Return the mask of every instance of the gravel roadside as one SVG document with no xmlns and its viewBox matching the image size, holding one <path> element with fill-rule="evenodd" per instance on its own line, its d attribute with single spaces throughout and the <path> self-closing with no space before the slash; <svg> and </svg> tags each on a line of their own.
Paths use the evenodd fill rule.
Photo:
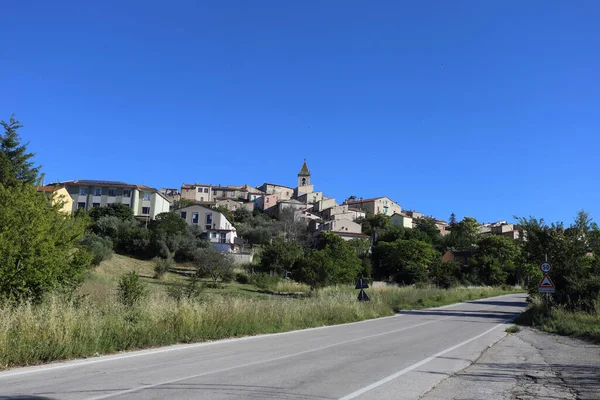
<svg viewBox="0 0 600 400">
<path fill-rule="evenodd" d="M 600 347 L 577 339 L 548 334 L 529 328 L 523 328 L 520 332 L 508 335 L 484 352 L 475 363 L 458 373 L 448 378 L 421 398 L 425 400 L 467 400 L 484 399 L 489 400 L 522 399 L 561 399 L 596 400 L 600 399 Z"/>
</svg>

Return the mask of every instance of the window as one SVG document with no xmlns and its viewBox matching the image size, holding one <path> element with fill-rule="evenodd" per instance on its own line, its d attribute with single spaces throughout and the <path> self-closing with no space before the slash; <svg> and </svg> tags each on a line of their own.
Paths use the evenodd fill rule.
<svg viewBox="0 0 600 400">
<path fill-rule="evenodd" d="M 204 222 L 208 225 L 212 225 L 212 221 L 213 221 L 212 217 L 212 213 L 207 213 L 206 216 L 206 222 Z"/>
<path fill-rule="evenodd" d="M 305 186 L 306 184 L 306 178 L 302 178 L 302 184 L 300 185 Z"/>
<path fill-rule="evenodd" d="M 231 191 L 233 192 L 230 192 L 230 197 L 234 197 L 235 196 L 235 192 Z"/>
<path fill-rule="evenodd" d="M 94 208 L 100 207 L 100 203 L 93 203 L 92 206 Z"/>
<path fill-rule="evenodd" d="M 226 243 L 226 233 L 220 233 L 219 243 Z"/>
<path fill-rule="evenodd" d="M 127 197 L 127 198 L 131 197 L 131 189 L 124 189 L 123 192 L 123 197 Z"/>
<path fill-rule="evenodd" d="M 199 188 L 197 189 L 198 193 L 202 193 L 202 188 Z"/>
<path fill-rule="evenodd" d="M 108 192 L 108 196 L 111 197 L 115 197 L 116 195 L 116 189 L 114 188 L 109 188 Z"/>
<path fill-rule="evenodd" d="M 144 192 L 143 195 L 143 200 L 150 200 L 151 198 L 151 193 L 149 192 Z"/>
<path fill-rule="evenodd" d="M 88 193 L 88 188 L 86 187 L 80 187 L 79 194 L 82 195 L 87 195 Z"/>
<path fill-rule="evenodd" d="M 208 188 L 204 188 L 204 193 L 209 193 L 209 189 Z"/>
<path fill-rule="evenodd" d="M 199 213 L 197 212 L 193 212 L 192 215 L 192 223 L 197 224 L 198 224 L 199 220 Z"/>
<path fill-rule="evenodd" d="M 179 214 L 181 214 L 181 218 L 184 219 L 186 219 L 187 216 L 187 212 L 184 211 Z"/>
<path fill-rule="evenodd" d="M 150 207 L 142 207 L 142 214 L 145 215 L 149 215 L 150 213 Z"/>
<path fill-rule="evenodd" d="M 94 191 L 94 196 L 101 196 L 102 194 L 102 189 L 100 188 L 95 188 Z"/>
<path fill-rule="evenodd" d="M 86 203 L 84 202 L 78 202 L 77 208 L 80 209 L 85 209 Z"/>
<path fill-rule="evenodd" d="M 269 199 L 267 196 L 265 200 L 266 200 L 266 203 L 269 203 Z"/>
<path fill-rule="evenodd" d="M 201 196 L 200 199 L 201 203 L 202 202 L 204 201 L 204 197 Z"/>
</svg>

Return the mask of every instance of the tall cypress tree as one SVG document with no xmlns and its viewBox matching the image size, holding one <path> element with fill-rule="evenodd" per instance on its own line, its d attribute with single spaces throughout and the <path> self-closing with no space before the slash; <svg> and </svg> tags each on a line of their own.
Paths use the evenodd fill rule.
<svg viewBox="0 0 600 400">
<path fill-rule="evenodd" d="M 27 183 L 31 184 L 36 183 L 41 166 L 35 166 L 31 160 L 34 155 L 33 153 L 28 153 L 26 148 L 29 143 L 21 145 L 21 139 L 17 130 L 23 127 L 20 123 L 12 114 L 8 123 L 4 121 L 0 121 L 0 125 L 4 128 L 4 133 L 0 135 L 0 184 L 7 186 L 14 186 L 20 183 Z"/>
</svg>

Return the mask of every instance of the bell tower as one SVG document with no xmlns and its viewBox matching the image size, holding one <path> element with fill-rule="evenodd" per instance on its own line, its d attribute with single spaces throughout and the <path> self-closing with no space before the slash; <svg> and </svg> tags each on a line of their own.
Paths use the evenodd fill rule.
<svg viewBox="0 0 600 400">
<path fill-rule="evenodd" d="M 304 162 L 302 167 L 299 173 L 298 174 L 298 187 L 307 186 L 311 185 L 310 184 L 311 175 L 309 171 L 306 163 L 306 159 L 304 159 Z"/>
</svg>

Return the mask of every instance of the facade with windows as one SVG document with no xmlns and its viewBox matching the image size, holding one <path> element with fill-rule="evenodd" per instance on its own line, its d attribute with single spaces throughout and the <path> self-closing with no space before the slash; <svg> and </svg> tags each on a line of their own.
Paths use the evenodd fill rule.
<svg viewBox="0 0 600 400">
<path fill-rule="evenodd" d="M 213 202 L 213 196 L 212 185 L 208 184 L 200 184 L 196 183 L 194 184 L 183 184 L 181 188 L 181 198 L 201 202 Z"/>
<path fill-rule="evenodd" d="M 194 205 L 186 207 L 174 211 L 178 214 L 185 220 L 188 225 L 197 226 L 205 233 L 208 241 L 214 244 L 225 245 L 230 246 L 215 246 L 222 251 L 227 247 L 231 252 L 231 247 L 237 237 L 236 231 L 231 222 L 219 211 L 200 205 Z"/>
<path fill-rule="evenodd" d="M 353 208 L 357 208 L 365 211 L 368 216 L 372 215 L 381 214 L 387 215 L 391 217 L 394 214 L 400 214 L 402 210 L 400 205 L 387 197 L 377 197 L 379 198 L 362 199 L 350 201 L 346 201 L 345 205 L 346 204 Z"/>
<path fill-rule="evenodd" d="M 138 218 L 145 218 L 154 219 L 158 214 L 169 211 L 170 201 L 156 189 L 142 185 L 137 185 L 114 181 L 84 180 L 75 180 L 52 185 L 57 185 L 64 186 L 69 194 L 73 201 L 72 212 L 82 208 L 87 211 L 95 207 L 104 207 L 114 203 L 119 203 L 124 204 L 132 208 L 134 216 Z"/>
</svg>

